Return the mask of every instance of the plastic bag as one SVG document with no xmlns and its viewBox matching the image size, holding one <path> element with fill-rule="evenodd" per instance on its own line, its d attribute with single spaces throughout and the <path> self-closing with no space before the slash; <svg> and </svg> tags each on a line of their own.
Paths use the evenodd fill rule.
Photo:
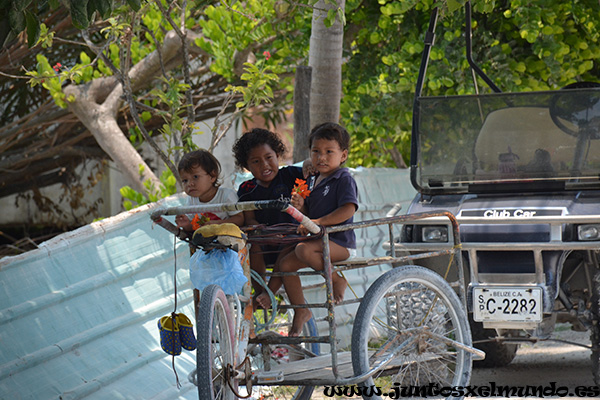
<svg viewBox="0 0 600 400">
<path fill-rule="evenodd" d="M 190 259 L 190 278 L 195 288 L 201 290 L 211 284 L 217 284 L 221 287 L 225 294 L 231 295 L 240 292 L 247 280 L 244 274 L 238 257 L 238 253 L 230 249 L 223 250 L 219 249 L 214 249 L 207 253 L 200 250 L 195 252 Z"/>
</svg>

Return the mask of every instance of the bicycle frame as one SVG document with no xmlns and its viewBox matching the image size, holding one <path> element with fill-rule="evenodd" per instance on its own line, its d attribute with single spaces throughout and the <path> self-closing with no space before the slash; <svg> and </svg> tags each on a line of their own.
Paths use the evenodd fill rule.
<svg viewBox="0 0 600 400">
<path fill-rule="evenodd" d="M 303 271 L 287 274 L 310 275 L 324 275 L 326 286 L 326 303 L 288 306 L 282 306 L 281 309 L 298 308 L 326 308 L 329 327 L 329 335 L 312 337 L 273 337 L 259 340 L 253 337 L 252 308 L 249 282 L 245 286 L 242 302 L 247 302 L 242 315 L 238 315 L 236 319 L 235 335 L 237 341 L 235 350 L 237 370 L 234 378 L 244 380 L 248 371 L 243 369 L 246 349 L 250 343 L 293 345 L 309 343 L 322 343 L 329 344 L 331 351 L 331 369 L 334 377 L 314 379 L 301 384 L 308 385 L 332 385 L 355 384 L 363 382 L 385 367 L 394 356 L 389 356 L 367 373 L 349 377 L 340 375 L 338 357 L 338 350 L 335 317 L 335 305 L 333 301 L 332 274 L 336 272 L 383 264 L 407 263 L 418 259 L 441 256 L 450 256 L 449 273 L 450 268 L 456 269 L 458 280 L 450 283 L 457 291 L 463 306 L 466 311 L 466 293 L 458 224 L 454 216 L 448 212 L 427 213 L 395 216 L 359 222 L 341 226 L 319 227 L 293 207 L 282 201 L 259 201 L 231 204 L 223 204 L 161 208 L 154 210 L 151 216 L 153 221 L 178 237 L 182 237 L 182 231 L 162 216 L 207 212 L 239 210 L 243 211 L 272 208 L 288 213 L 314 233 L 319 233 L 323 229 L 323 245 L 324 271 Z M 388 256 L 364 259 L 353 259 L 343 262 L 332 264 L 330 260 L 329 243 L 329 234 L 346 230 L 360 229 L 388 224 L 390 251 Z M 428 249 L 425 253 L 400 256 L 396 256 L 394 234 L 394 226 L 432 218 L 447 219 L 447 223 L 452 227 L 453 245 L 442 249 Z M 469 346 L 456 342 L 456 346 L 479 357 L 485 357 L 482 352 Z M 278 378 L 269 383 L 263 380 L 260 384 L 298 385 L 298 382 L 287 382 Z M 345 300 L 340 305 L 360 302 L 362 299 Z M 287 273 L 269 273 L 272 276 L 283 276 Z M 261 379 L 260 373 L 252 378 L 256 382 Z M 414 339 L 408 338 L 399 348 L 404 346 Z"/>
</svg>

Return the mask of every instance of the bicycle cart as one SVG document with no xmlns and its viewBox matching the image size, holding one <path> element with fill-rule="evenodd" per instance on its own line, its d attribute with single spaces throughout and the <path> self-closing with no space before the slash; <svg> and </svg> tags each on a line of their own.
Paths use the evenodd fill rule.
<svg viewBox="0 0 600 400">
<path fill-rule="evenodd" d="M 326 288 L 324 302 L 295 305 L 274 302 L 280 311 L 253 311 L 249 264 L 244 261 L 244 271 L 248 280 L 240 294 L 226 295 L 218 285 L 210 285 L 201 291 L 195 290 L 195 301 L 197 336 L 197 374 L 195 378 L 200 399 L 267 398 L 284 398 L 309 399 L 315 386 L 356 388 L 351 394 L 371 398 L 386 397 L 406 386 L 449 387 L 463 386 L 469 383 L 473 358 L 483 358 L 485 353 L 472 347 L 470 330 L 465 310 L 466 300 L 458 227 L 453 215 L 446 212 L 394 216 L 341 226 L 320 228 L 285 201 L 258 201 L 216 205 L 161 208 L 152 213 L 152 220 L 175 235 L 181 236 L 181 231 L 163 216 L 207 212 L 274 208 L 291 215 L 323 242 L 324 271 L 300 270 L 299 275 L 323 275 Z M 334 265 L 329 261 L 329 233 L 349 229 L 357 230 L 380 225 L 388 225 L 390 250 L 387 256 L 351 259 Z M 454 244 L 453 248 L 400 256 L 394 248 L 395 236 L 402 225 L 431 217 L 446 218 L 453 229 Z M 389 270 L 375 279 L 362 298 L 348 299 L 334 305 L 331 279 L 332 273 L 383 265 Z M 300 337 L 288 337 L 278 332 L 289 317 L 290 310 L 300 307 L 325 310 L 328 329 L 324 334 L 317 331 L 314 319 L 308 322 Z M 335 314 L 337 306 L 359 303 L 353 326 L 350 348 L 338 349 Z M 424 258 L 438 258 L 448 261 L 445 276 L 411 263 Z M 254 318 L 255 314 L 264 315 L 265 330 L 258 332 Z M 210 245 L 216 248 L 227 247 L 214 238 Z M 321 344 L 328 344 L 328 354 L 320 354 Z"/>
</svg>

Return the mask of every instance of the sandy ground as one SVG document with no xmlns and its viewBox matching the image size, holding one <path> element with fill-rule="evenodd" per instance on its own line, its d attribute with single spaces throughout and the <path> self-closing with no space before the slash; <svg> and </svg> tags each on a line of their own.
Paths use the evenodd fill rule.
<svg viewBox="0 0 600 400">
<path fill-rule="evenodd" d="M 551 382 L 556 382 L 555 387 L 567 387 L 566 397 L 543 397 L 549 398 L 578 399 L 584 397 L 590 398 L 590 392 L 578 392 L 581 386 L 590 387 L 595 387 L 591 371 L 590 350 L 580 346 L 563 342 L 551 341 L 545 341 L 532 344 L 525 344 L 520 347 L 514 360 L 509 366 L 501 368 L 485 369 L 474 369 L 472 374 L 471 385 L 488 385 L 492 382 L 499 386 L 525 386 L 529 385 L 542 386 L 549 386 Z M 590 346 L 589 332 L 575 332 L 562 325 L 557 327 L 554 337 L 561 340 Z M 323 395 L 323 388 L 316 388 L 312 398 L 320 400 L 330 398 Z M 527 397 L 525 399 L 539 399 L 542 397 Z M 521 397 L 511 397 L 511 399 L 524 399 Z M 577 396 L 577 393 L 583 394 L 588 396 Z M 346 398 L 335 397 L 340 400 Z M 496 399 L 505 397 L 492 397 Z"/>
</svg>

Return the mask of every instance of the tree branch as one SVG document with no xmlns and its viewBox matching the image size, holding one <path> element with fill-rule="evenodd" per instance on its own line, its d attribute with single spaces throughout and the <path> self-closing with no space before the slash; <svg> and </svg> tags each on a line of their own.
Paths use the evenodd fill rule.
<svg viewBox="0 0 600 400">
<path fill-rule="evenodd" d="M 217 145 L 224 136 L 231 126 L 236 117 L 240 114 L 240 110 L 236 108 L 234 112 L 226 117 L 225 120 L 228 121 L 225 126 L 222 126 L 221 118 L 223 117 L 228 107 L 235 97 L 235 93 L 230 92 L 223 105 L 219 113 L 215 118 L 214 125 L 211 131 L 212 138 L 211 143 L 209 150 L 212 152 Z"/>
<path fill-rule="evenodd" d="M 186 91 L 186 101 L 187 123 L 182 126 L 182 130 L 179 135 L 174 135 L 175 147 L 182 147 L 182 139 L 192 127 L 193 121 L 195 121 L 194 109 L 192 101 L 192 96 L 191 89 L 192 85 L 190 77 L 189 54 L 187 39 L 187 31 L 185 25 L 185 14 L 187 7 L 187 0 L 183 1 L 181 13 L 181 28 L 179 28 L 168 12 L 163 7 L 160 0 L 155 0 L 156 5 L 160 9 L 164 16 L 178 36 L 181 41 L 183 70 L 184 76 L 184 82 L 188 85 L 188 89 Z M 180 158 L 178 151 L 175 157 L 175 161 L 177 164 Z M 175 176 L 179 179 L 179 173 L 175 174 Z"/>
<path fill-rule="evenodd" d="M 122 38 L 123 49 L 120 53 L 121 57 L 121 67 L 124 72 L 120 74 L 122 79 L 123 86 L 123 92 L 131 111 L 130 113 L 137 127 L 140 131 L 145 139 L 155 151 L 168 168 L 172 171 L 174 176 L 180 181 L 179 175 L 176 167 L 175 166 L 158 145 L 154 139 L 150 136 L 141 120 L 140 119 L 135 100 L 133 97 L 131 82 L 129 74 L 129 68 L 131 57 L 131 31 Z"/>
</svg>

